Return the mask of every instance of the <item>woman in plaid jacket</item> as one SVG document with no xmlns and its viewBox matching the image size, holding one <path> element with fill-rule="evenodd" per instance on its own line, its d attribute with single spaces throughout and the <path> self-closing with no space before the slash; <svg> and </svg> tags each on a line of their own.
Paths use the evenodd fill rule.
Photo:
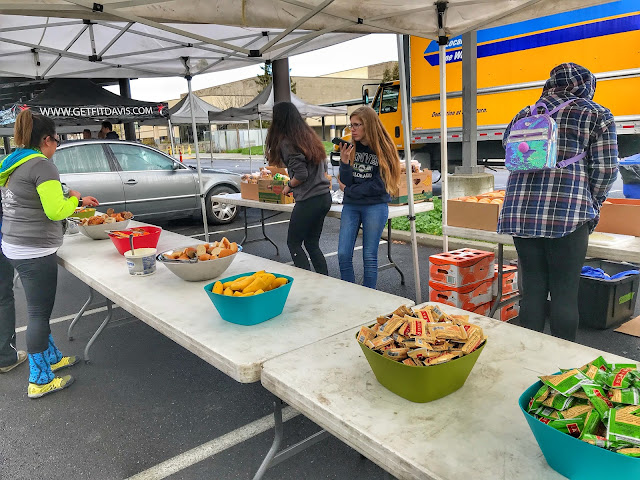
<svg viewBox="0 0 640 480">
<path fill-rule="evenodd" d="M 497 229 L 498 233 L 512 235 L 518 255 L 523 288 L 520 313 L 521 326 L 543 332 L 545 324 L 545 307 L 548 295 L 551 294 L 550 326 L 552 335 L 574 342 L 579 322 L 578 291 L 581 269 L 585 259 L 589 235 L 598 224 L 600 208 L 617 176 L 617 161 L 618 153 L 615 121 L 610 111 L 592 100 L 596 86 L 596 78 L 588 69 L 573 63 L 563 63 L 552 70 L 539 100 L 551 110 L 565 101 L 575 99 L 572 103 L 559 110 L 555 117 L 558 127 L 558 161 L 586 153 L 584 158 L 563 168 L 531 172 L 511 172 L 507 184 L 505 201 L 501 211 Z M 505 132 L 505 143 L 513 123 L 530 114 L 530 108 L 526 107 L 515 116 Z"/>
</svg>

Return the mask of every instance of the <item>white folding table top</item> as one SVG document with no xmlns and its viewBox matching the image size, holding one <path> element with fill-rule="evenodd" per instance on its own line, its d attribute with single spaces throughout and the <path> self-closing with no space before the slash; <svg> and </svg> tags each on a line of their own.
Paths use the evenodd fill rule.
<svg viewBox="0 0 640 480">
<path fill-rule="evenodd" d="M 403 304 L 414 305 L 411 300 L 240 252 L 222 277 L 227 277 L 251 271 L 265 270 L 294 277 L 294 281 L 283 313 L 267 322 L 254 326 L 240 326 L 222 320 L 203 288 L 209 282 L 185 282 L 169 271 L 164 265 L 158 264 L 156 273 L 145 277 L 129 275 L 124 257 L 118 253 L 110 240 L 92 240 L 80 234 L 66 238 L 58 252 L 59 264 L 91 287 L 121 307 L 239 382 L 246 383 L 258 381 L 265 361 L 357 326 L 381 312 L 389 312 Z M 200 243 L 192 238 L 163 230 L 157 252 Z M 144 225 L 132 222 L 130 226 Z"/>
<path fill-rule="evenodd" d="M 551 480 L 563 478 L 548 466 L 518 406 L 518 397 L 542 375 L 557 372 L 559 367 L 570 368 L 581 366 L 600 355 L 612 362 L 630 362 L 623 358 L 512 325 L 439 304 L 440 308 L 451 313 L 470 315 L 470 321 L 481 326 L 488 337 L 488 342 L 464 386 L 449 396 L 429 403 L 413 403 L 394 394 L 378 383 L 355 338 L 356 328 L 313 344 L 264 363 L 261 382 L 263 386 L 316 423 L 400 479 L 486 479 Z M 373 315 L 367 322 L 375 321 Z"/>
<path fill-rule="evenodd" d="M 587 251 L 587 256 L 591 257 L 608 259 L 614 261 L 623 261 L 636 263 L 640 262 L 640 237 L 596 232 L 589 239 L 589 243 Z M 513 245 L 513 237 L 495 232 L 461 227 L 443 226 L 443 233 L 452 236 L 483 241 Z"/>
<path fill-rule="evenodd" d="M 277 204 L 241 198 L 241 193 L 224 195 L 218 195 L 211 197 L 216 201 L 229 204 L 266 210 L 287 212 L 291 212 L 296 204 Z M 389 211 L 388 218 L 395 218 L 409 215 L 409 205 L 395 206 L 389 205 Z M 419 213 L 429 211 L 433 209 L 433 202 L 422 202 L 413 204 L 415 213 Z M 343 204 L 332 204 L 327 216 L 337 218 L 341 217 Z"/>
</svg>

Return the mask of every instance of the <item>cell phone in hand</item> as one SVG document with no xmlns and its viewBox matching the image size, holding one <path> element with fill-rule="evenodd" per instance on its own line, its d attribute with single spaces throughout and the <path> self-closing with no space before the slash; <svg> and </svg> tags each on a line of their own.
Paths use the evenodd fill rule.
<svg viewBox="0 0 640 480">
<path fill-rule="evenodd" d="M 346 147 L 354 145 L 341 138 L 337 137 L 336 137 L 332 139 L 332 143 L 339 146 L 344 144 Z"/>
</svg>

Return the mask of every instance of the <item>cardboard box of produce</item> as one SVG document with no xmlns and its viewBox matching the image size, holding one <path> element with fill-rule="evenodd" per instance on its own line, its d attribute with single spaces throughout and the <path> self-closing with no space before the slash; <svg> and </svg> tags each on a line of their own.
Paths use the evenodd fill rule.
<svg viewBox="0 0 640 480">
<path fill-rule="evenodd" d="M 287 204 L 294 203 L 293 195 L 284 195 L 282 192 L 286 184 L 287 183 L 281 180 L 265 179 L 258 179 L 258 200 L 262 202 L 282 204 Z"/>
<path fill-rule="evenodd" d="M 286 168 L 281 168 L 272 166 L 268 166 L 264 168 L 268 169 L 272 174 L 273 175 L 280 173 L 278 174 L 287 175 L 288 177 L 288 173 Z"/>
<path fill-rule="evenodd" d="M 259 200 L 258 191 L 258 183 L 246 183 L 242 182 L 241 185 L 241 198 L 245 199 L 254 200 Z"/>
<path fill-rule="evenodd" d="M 429 169 L 422 172 L 416 173 L 412 173 L 414 202 L 421 202 L 430 199 L 432 196 L 432 173 Z M 389 203 L 389 205 L 404 205 L 408 204 L 408 188 L 406 180 L 406 173 L 403 173 L 400 178 L 400 184 L 398 190 Z"/>
<path fill-rule="evenodd" d="M 483 230 L 492 231 L 496 232 L 499 212 L 502 206 L 503 191 L 497 191 L 471 197 L 461 197 L 448 200 L 447 202 L 448 214 L 448 225 L 451 226 Z"/>
<path fill-rule="evenodd" d="M 636 236 L 640 236 L 640 200 L 636 199 L 627 199 L 611 198 L 601 207 L 600 218 L 596 231 Z"/>
</svg>

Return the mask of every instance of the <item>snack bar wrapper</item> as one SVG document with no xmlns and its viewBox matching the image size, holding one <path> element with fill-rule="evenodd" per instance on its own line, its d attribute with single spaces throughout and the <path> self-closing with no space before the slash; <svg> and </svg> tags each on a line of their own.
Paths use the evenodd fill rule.
<svg viewBox="0 0 640 480">
<path fill-rule="evenodd" d="M 534 395 L 529 402 L 528 407 L 528 412 L 531 413 L 541 407 L 543 403 L 548 397 L 551 391 L 551 390 L 547 385 L 543 385 Z"/>
<path fill-rule="evenodd" d="M 619 404 L 636 405 L 640 405 L 640 390 L 637 388 L 629 388 L 625 389 L 612 389 L 608 392 L 608 396 L 611 402 Z"/>
<path fill-rule="evenodd" d="M 559 393 L 555 392 L 548 396 L 548 397 L 543 403 L 544 406 L 550 407 L 556 410 L 562 411 L 567 409 L 572 406 L 575 401 L 575 397 L 567 397 Z"/>
<path fill-rule="evenodd" d="M 602 387 L 595 385 L 584 385 L 583 389 L 592 405 L 598 412 L 602 419 L 606 419 L 609 415 L 610 411 L 614 408 L 612 401 L 610 400 Z"/>
<path fill-rule="evenodd" d="M 562 419 L 552 420 L 545 418 L 541 418 L 540 421 L 550 426 L 555 429 L 568 434 L 575 437 L 579 437 L 583 429 L 584 425 L 584 418 L 566 419 Z"/>
<path fill-rule="evenodd" d="M 556 375 L 540 376 L 540 380 L 544 383 L 565 396 L 569 396 L 574 392 L 581 388 L 584 385 L 596 385 L 593 380 L 586 376 L 577 369 L 573 369 L 566 372 Z"/>
<path fill-rule="evenodd" d="M 634 445 L 627 442 L 610 441 L 605 437 L 593 434 L 584 433 L 580 439 L 592 445 L 608 449 L 613 449 L 630 448 Z"/>
<path fill-rule="evenodd" d="M 640 447 L 640 418 L 632 413 L 632 412 L 638 409 L 633 406 L 611 409 L 607 423 L 607 439 L 610 441 L 623 441 Z"/>
<path fill-rule="evenodd" d="M 357 336 L 358 342 L 363 343 L 361 344 L 366 344 L 367 341 L 372 340 L 375 338 L 376 334 L 371 328 L 364 326 L 363 326 Z"/>
</svg>

